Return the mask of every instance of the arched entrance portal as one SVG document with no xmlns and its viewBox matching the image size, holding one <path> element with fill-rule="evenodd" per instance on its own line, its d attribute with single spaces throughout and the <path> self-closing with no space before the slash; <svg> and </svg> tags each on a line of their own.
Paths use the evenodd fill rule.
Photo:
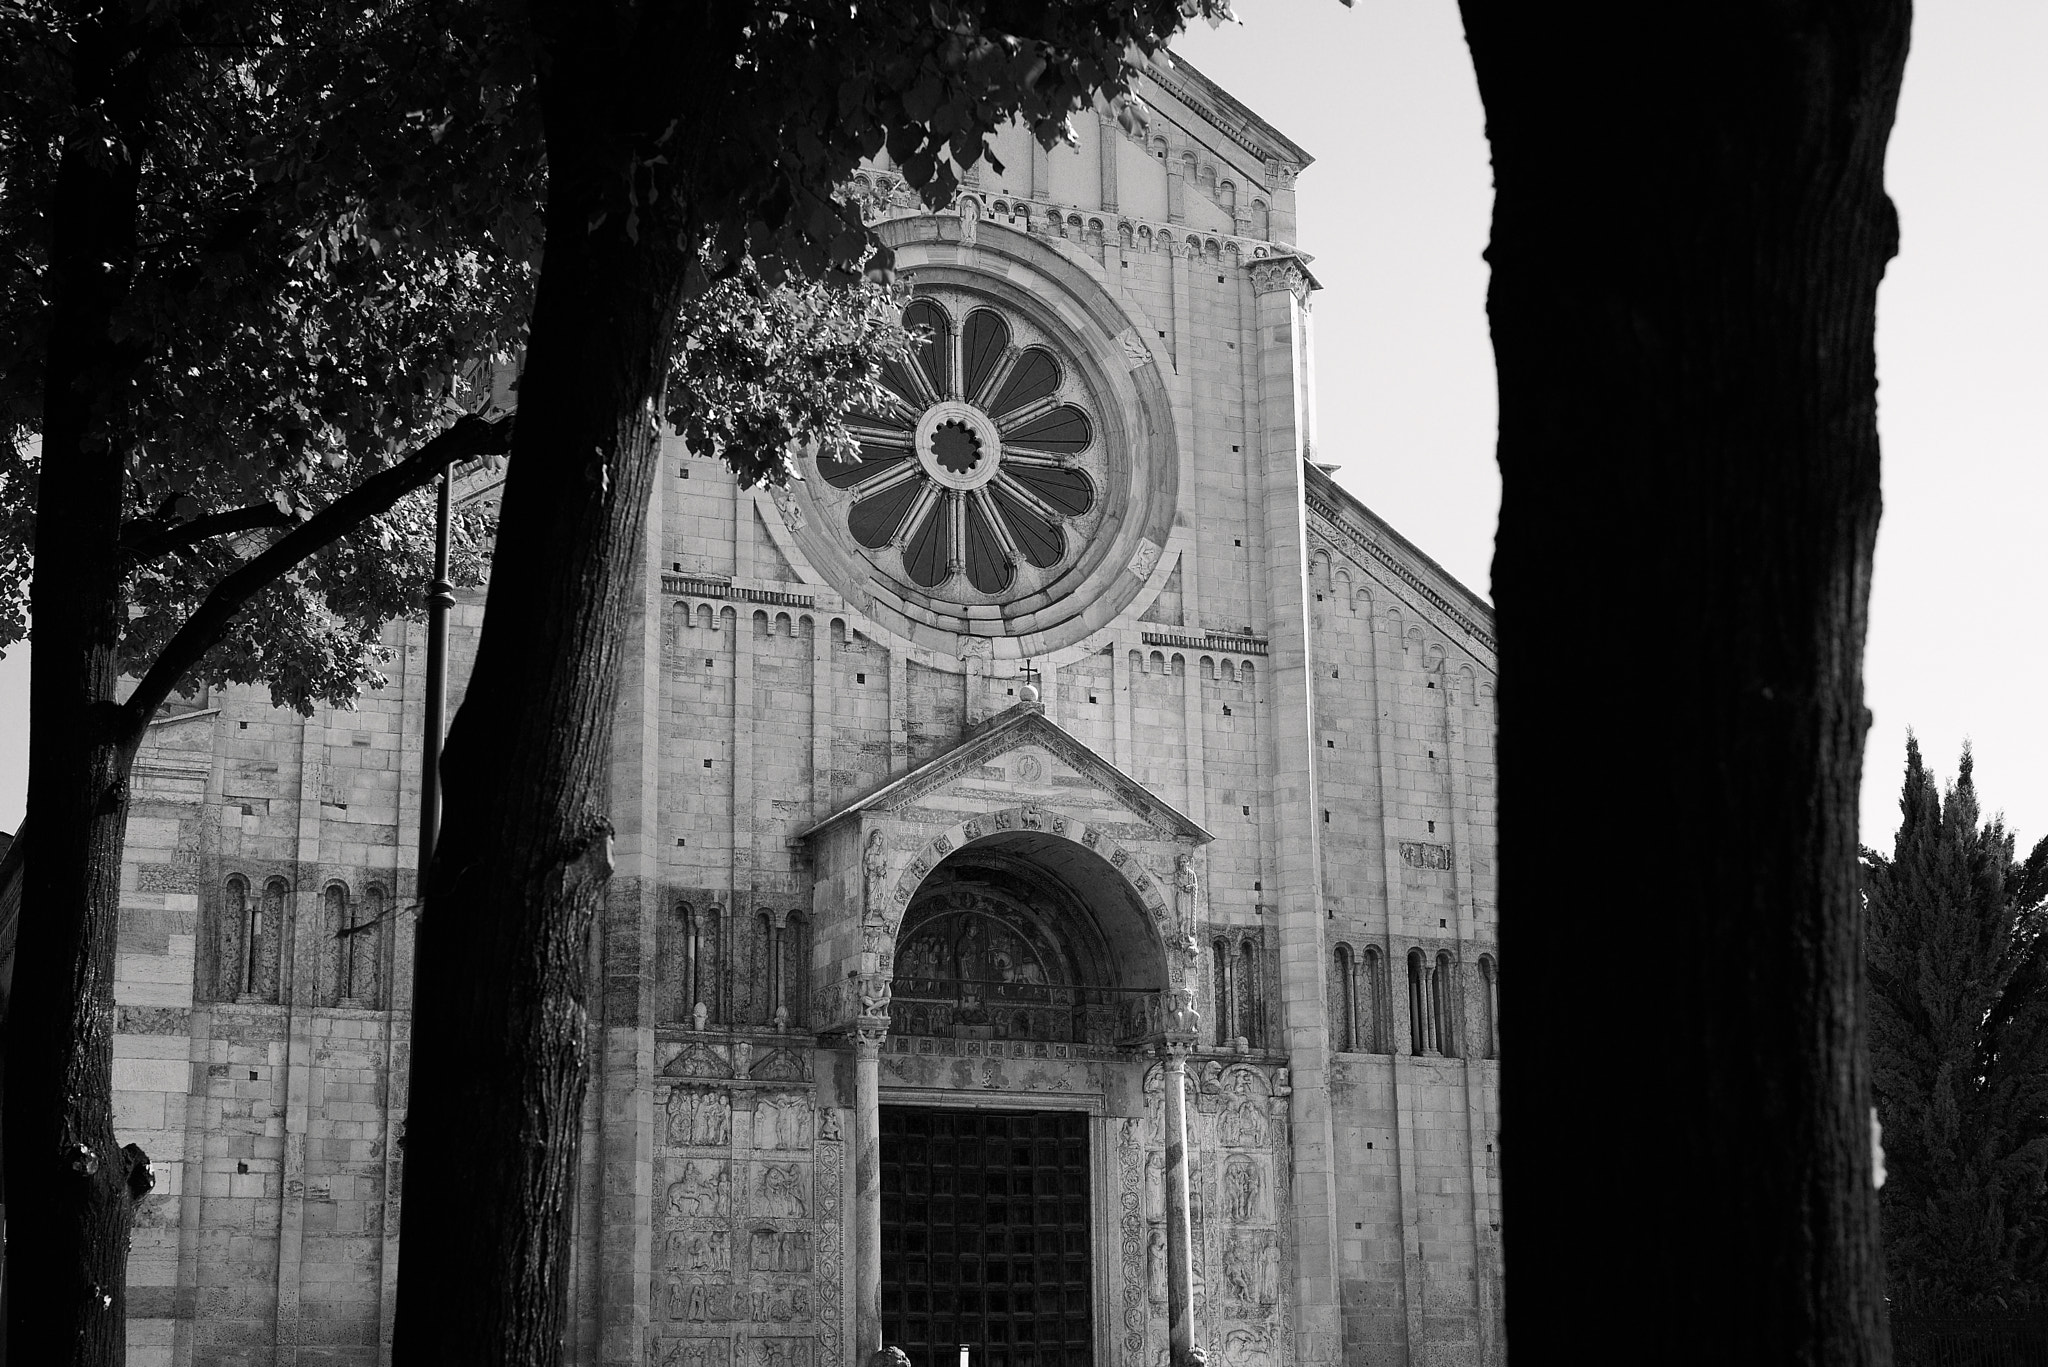
<svg viewBox="0 0 2048 1367">
<path fill-rule="evenodd" d="M 983 838 L 943 860 L 920 885 L 898 928 L 890 1000 L 891 1033 L 906 1037 L 1028 1041 L 1101 1047 L 1141 1042 L 1148 1028 L 1145 1000 L 1167 987 L 1164 951 L 1150 917 L 1104 859 L 1068 841 L 1027 831 Z"/>
<path fill-rule="evenodd" d="M 941 860 L 915 889 L 897 929 L 889 1005 L 890 1028 L 879 1100 L 881 1341 L 905 1349 L 915 1367 L 951 1367 L 964 1346 L 974 1367 L 1094 1367 L 1098 1344 L 1114 1341 L 1112 1281 L 1120 1274 L 1104 1126 L 1141 1096 L 1168 965 L 1156 924 L 1123 875 L 1086 846 L 1044 833 L 1020 829 L 977 839 Z"/>
</svg>

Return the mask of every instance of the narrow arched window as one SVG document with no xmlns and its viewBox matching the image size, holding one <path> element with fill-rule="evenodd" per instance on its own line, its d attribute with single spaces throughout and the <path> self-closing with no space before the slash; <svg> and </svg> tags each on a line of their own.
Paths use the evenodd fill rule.
<svg viewBox="0 0 2048 1367">
<path fill-rule="evenodd" d="M 1481 955 L 1479 962 L 1479 972 L 1481 984 L 1481 1057 L 1488 1059 L 1498 1058 L 1497 995 L 1497 967 L 1491 955 Z"/>
<path fill-rule="evenodd" d="M 698 935 L 697 999 L 707 1006 L 707 1023 L 724 1023 L 731 1019 L 734 1008 L 731 975 L 738 937 L 732 926 L 728 909 L 722 905 L 713 905 L 701 910 L 697 915 Z"/>
<path fill-rule="evenodd" d="M 1429 1020 L 1426 977 L 1422 952 L 1418 949 L 1411 950 L 1408 956 L 1409 1018 L 1411 1030 L 1411 1054 L 1421 1056 L 1429 1052 L 1428 1044 Z"/>
<path fill-rule="evenodd" d="M 1264 1047 L 1263 1015 L 1260 1003 L 1257 951 L 1254 943 L 1248 938 L 1240 943 L 1236 987 L 1237 997 L 1235 1037 L 1245 1039 L 1252 1048 Z"/>
<path fill-rule="evenodd" d="M 1435 1015 L 1435 1031 L 1437 1051 L 1445 1057 L 1458 1057 L 1456 1012 L 1457 994 L 1455 990 L 1454 967 L 1449 953 L 1439 951 L 1432 977 L 1432 999 Z"/>
<path fill-rule="evenodd" d="M 381 886 L 372 884 L 367 886 L 355 912 L 347 950 L 350 966 L 350 992 L 360 1006 L 372 1009 L 384 1009 L 388 1004 L 385 998 L 384 947 L 389 932 L 387 916 L 387 897 Z"/>
<path fill-rule="evenodd" d="M 1349 947 L 1340 943 L 1334 950 L 1329 993 L 1329 1017 L 1333 1048 L 1339 1051 L 1355 1051 L 1358 1047 L 1357 1020 L 1357 996 L 1354 959 Z"/>
<path fill-rule="evenodd" d="M 219 955 L 216 974 L 216 996 L 222 1001 L 232 1001 L 245 994 L 247 982 L 249 921 L 252 912 L 248 881 L 240 875 L 232 875 L 225 882 L 219 918 Z"/>
<path fill-rule="evenodd" d="M 320 1004 L 324 1006 L 354 1005 L 349 974 L 351 963 L 350 947 L 353 939 L 347 887 L 334 881 L 323 890 L 319 978 Z"/>
<path fill-rule="evenodd" d="M 1367 946 L 1359 969 L 1360 1041 L 1357 1047 L 1362 1051 L 1381 1053 L 1392 1052 L 1392 1042 L 1386 1024 L 1388 1017 L 1384 956 L 1378 946 Z"/>
<path fill-rule="evenodd" d="M 784 943 L 780 969 L 781 1005 L 787 1009 L 787 1023 L 794 1028 L 808 1023 L 807 985 L 809 981 L 809 942 L 807 921 L 800 913 L 792 912 L 787 918 L 783 933 Z"/>
<path fill-rule="evenodd" d="M 1219 938 L 1211 943 L 1213 996 L 1214 1000 L 1214 1043 L 1220 1047 L 1228 1046 L 1233 1035 L 1231 1018 L 1234 996 L 1231 986 L 1232 958 L 1227 941 Z"/>
<path fill-rule="evenodd" d="M 702 999 L 699 988 L 700 961 L 702 950 L 702 931 L 698 914 L 690 902 L 678 902 L 675 925 L 676 945 L 673 962 L 677 983 L 676 1015 L 681 1024 L 694 1025 L 694 1009 Z"/>
<path fill-rule="evenodd" d="M 290 887 L 282 877 L 273 877 L 266 882 L 261 902 L 250 915 L 248 971 L 244 996 L 251 1000 L 275 1004 L 279 999 L 280 986 L 281 952 Z"/>
<path fill-rule="evenodd" d="M 751 988 L 755 1001 L 752 1015 L 756 1024 L 773 1025 L 776 1006 L 776 968 L 774 951 L 776 935 L 772 917 L 764 911 L 754 918 L 755 932 L 754 963 L 755 969 Z"/>
</svg>

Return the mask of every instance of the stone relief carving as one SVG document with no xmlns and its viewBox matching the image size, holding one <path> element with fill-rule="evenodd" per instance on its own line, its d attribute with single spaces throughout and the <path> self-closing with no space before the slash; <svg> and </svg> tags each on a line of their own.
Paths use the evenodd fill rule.
<svg viewBox="0 0 2048 1367">
<path fill-rule="evenodd" d="M 1163 549 L 1156 543 L 1147 538 L 1140 541 L 1127 566 L 1128 572 L 1141 581 L 1147 580 L 1157 564 Z"/>
<path fill-rule="evenodd" d="M 729 1178 L 727 1160 L 691 1160 L 684 1165 L 682 1177 L 667 1187 L 666 1202 L 669 1215 L 679 1217 L 720 1217 L 729 1212 Z"/>
<path fill-rule="evenodd" d="M 1226 1163 L 1223 1175 L 1224 1200 L 1229 1220 L 1237 1224 L 1260 1222 L 1263 1218 L 1264 1177 L 1256 1160 L 1245 1154 L 1235 1154 Z"/>
<path fill-rule="evenodd" d="M 804 1168 L 797 1163 L 761 1164 L 751 1206 L 754 1213 L 774 1218 L 803 1218 L 807 1213 L 807 1200 L 802 1189 Z"/>
<path fill-rule="evenodd" d="M 1263 1318 L 1266 1308 L 1278 1304 L 1281 1286 L 1281 1255 L 1276 1236 L 1267 1233 L 1237 1235 L 1229 1244 L 1225 1254 L 1225 1280 L 1232 1302 Z"/>
<path fill-rule="evenodd" d="M 1145 1164 L 1144 1185 L 1145 1215 L 1148 1221 L 1159 1222 L 1165 1219 L 1164 1191 L 1165 1187 L 1163 1155 L 1155 1151 L 1147 1156 Z"/>
<path fill-rule="evenodd" d="M 667 1138 L 670 1145 L 724 1147 L 729 1141 L 730 1101 L 725 1091 L 683 1087 L 672 1092 L 668 1104 Z"/>
<path fill-rule="evenodd" d="M 817 1155 L 817 1191 L 818 1223 L 816 1253 L 821 1355 L 825 1367 L 839 1367 L 842 1357 L 840 1302 L 842 1291 L 842 1206 L 843 1154 L 836 1109 L 825 1109 L 820 1112 L 819 1144 Z"/>
<path fill-rule="evenodd" d="M 722 1337 L 693 1337 L 667 1340 L 657 1360 L 659 1367 L 729 1367 L 730 1342 Z"/>
<path fill-rule="evenodd" d="M 806 1272 L 812 1270 L 812 1235 L 807 1231 L 764 1227 L 753 1230 L 750 1261 L 751 1270 L 758 1272 Z"/>
<path fill-rule="evenodd" d="M 665 1240 L 664 1263 L 667 1267 L 694 1274 L 718 1273 L 730 1271 L 730 1252 L 729 1233 L 718 1230 L 672 1230 L 667 1233 Z"/>
<path fill-rule="evenodd" d="M 753 1147 L 766 1150 L 803 1150 L 811 1147 L 812 1123 L 811 1102 L 802 1094 L 788 1093 L 763 1096 L 755 1109 L 753 1132 Z"/>
<path fill-rule="evenodd" d="M 1166 1237 L 1163 1229 L 1155 1227 L 1150 1230 L 1147 1239 L 1147 1285 L 1149 1298 L 1156 1304 L 1164 1304 L 1168 1298 L 1168 1282 Z"/>
<path fill-rule="evenodd" d="M 1274 1357 L 1271 1337 L 1261 1330 L 1236 1326 L 1225 1335 L 1219 1367 L 1271 1367 Z"/>
<path fill-rule="evenodd" d="M 1224 1081 L 1225 1109 L 1219 1125 L 1220 1141 L 1227 1147 L 1251 1148 L 1264 1146 L 1269 1138 L 1262 1083 L 1254 1069 L 1247 1067 L 1229 1069 Z"/>
<path fill-rule="evenodd" d="M 887 844 L 885 835 L 879 828 L 868 834 L 863 856 L 864 892 L 864 922 L 880 923 L 885 915 L 887 876 Z"/>
<path fill-rule="evenodd" d="M 804 1081 L 809 1074 L 804 1055 L 789 1049 L 773 1049 L 749 1070 L 748 1076 L 757 1080 L 792 1081 Z"/>
<path fill-rule="evenodd" d="M 781 1336 L 750 1337 L 743 1331 L 734 1339 L 732 1367 L 811 1367 L 813 1340 L 807 1337 Z"/>
<path fill-rule="evenodd" d="M 1453 853 L 1448 846 L 1428 842 L 1401 841 L 1400 851 L 1403 862 L 1411 867 L 1438 870 L 1448 870 L 1454 867 Z"/>
<path fill-rule="evenodd" d="M 721 1078 L 731 1075 L 729 1065 L 716 1049 L 702 1044 L 692 1044 L 677 1049 L 670 1055 L 660 1070 L 664 1075 Z"/>
<path fill-rule="evenodd" d="M 1140 1121 L 1127 1119 L 1120 1122 L 1118 1143 L 1119 1203 L 1121 1210 L 1122 1242 L 1121 1250 L 1124 1339 L 1124 1367 L 1139 1367 L 1145 1344 L 1146 1313 L 1141 1240 L 1144 1227 L 1141 1210 Z"/>
</svg>

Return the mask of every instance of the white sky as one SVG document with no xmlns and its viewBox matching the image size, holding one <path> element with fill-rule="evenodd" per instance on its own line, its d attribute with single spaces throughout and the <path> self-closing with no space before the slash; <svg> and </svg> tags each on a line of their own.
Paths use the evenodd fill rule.
<svg viewBox="0 0 2048 1367">
<path fill-rule="evenodd" d="M 1862 817 L 1864 843 L 1889 848 L 1906 727 L 1916 729 L 1935 772 L 1950 776 L 1963 740 L 1974 741 L 1979 792 L 1988 811 L 2003 810 L 2026 847 L 2048 830 L 2048 627 L 2042 608 L 2048 581 L 2048 474 L 2040 428 L 2048 355 L 2048 101 L 2048 5 L 2039 0 L 1973 0 L 1920 7 L 1887 177 L 1902 218 L 1903 246 L 1881 294 L 1879 349 L 1885 497 L 1866 672 L 1873 714 Z M 1302 242 L 1325 289 L 1315 301 L 1320 459 L 1342 463 L 1339 480 L 1471 587 L 1486 593 L 1498 496 L 1492 359 L 1484 312 L 1490 183 L 1480 107 L 1454 0 L 1237 0 L 1244 26 L 1191 33 L 1177 49 L 1319 158 L 1300 180 Z M 0 660 L 0 829 L 13 829 L 21 816 L 26 764 L 26 652 Z"/>
<path fill-rule="evenodd" d="M 1979 796 L 1987 811 L 2004 811 L 2026 848 L 2048 831 L 2048 468 L 2042 432 L 2048 365 L 2048 121 L 2048 5 L 2039 0 L 1956 0 L 1920 6 L 1886 178 L 1901 215 L 1903 244 L 1880 295 L 1880 410 L 1886 510 L 1880 533 L 1866 668 L 1867 699 L 1876 719 L 1867 747 L 1862 841 L 1889 851 L 1908 725 L 1937 773 L 1952 777 L 1963 740 L 1973 740 Z M 1487 593 L 1498 490 L 1492 357 L 1484 310 L 1491 189 L 1481 107 L 1454 0 L 1234 0 L 1244 25 L 1195 29 L 1176 49 L 1318 157 L 1299 180 L 1301 241 L 1324 288 L 1314 301 L 1320 459 L 1342 463 L 1337 479 L 1471 587 Z"/>
</svg>

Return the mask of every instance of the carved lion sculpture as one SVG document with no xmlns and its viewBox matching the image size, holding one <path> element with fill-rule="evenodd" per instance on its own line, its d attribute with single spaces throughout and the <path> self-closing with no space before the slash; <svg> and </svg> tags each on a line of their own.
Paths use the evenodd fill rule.
<svg viewBox="0 0 2048 1367">
<path fill-rule="evenodd" d="M 869 1356 L 866 1367 L 910 1367 L 909 1357 L 900 1348 L 893 1346 L 883 1346 Z"/>
</svg>

